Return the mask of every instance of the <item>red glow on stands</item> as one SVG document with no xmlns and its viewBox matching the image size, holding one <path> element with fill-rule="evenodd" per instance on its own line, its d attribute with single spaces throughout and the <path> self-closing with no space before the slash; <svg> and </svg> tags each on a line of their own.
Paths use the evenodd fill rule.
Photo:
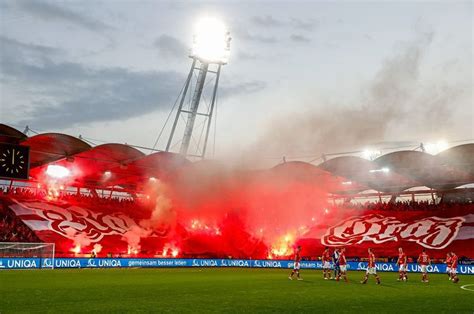
<svg viewBox="0 0 474 314">
<path fill-rule="evenodd" d="M 46 170 L 46 174 L 52 178 L 58 179 L 62 179 L 68 177 L 70 174 L 70 170 L 67 168 L 62 166 L 56 165 L 48 165 Z"/>
<path fill-rule="evenodd" d="M 78 228 L 77 233 L 65 235 L 62 241 L 67 244 L 58 243 L 58 252 L 91 252 L 95 248 L 96 241 L 100 241 L 102 252 L 115 255 L 180 257 L 257 258 L 287 258 L 294 254 L 294 247 L 305 241 L 312 244 L 303 245 L 303 255 L 308 252 L 317 253 L 321 246 L 321 238 L 330 226 L 346 219 L 346 212 L 328 204 L 324 177 L 315 177 L 322 182 L 315 183 L 315 178 L 307 178 L 304 171 L 296 175 L 280 170 L 245 173 L 222 169 L 214 169 L 207 164 L 195 164 L 179 173 L 158 179 L 148 176 L 144 177 L 144 189 L 139 192 L 140 200 L 130 197 L 126 200 L 104 197 L 71 195 L 67 188 L 81 171 L 70 164 L 71 176 L 61 179 L 44 175 L 37 185 L 38 189 L 42 187 L 47 201 L 41 202 L 52 207 L 44 211 L 53 220 L 71 216 L 67 227 L 73 229 L 76 224 L 85 224 L 85 229 Z M 54 236 L 60 237 L 61 230 L 55 230 Z M 77 241 L 80 236 L 84 236 L 84 241 Z M 98 175 L 104 175 L 103 169 Z M 113 176 L 118 176 L 114 169 Z M 61 213 L 53 212 L 64 209 Z"/>
<path fill-rule="evenodd" d="M 271 248 L 271 252 L 272 256 L 279 257 L 284 257 L 293 254 L 294 236 L 290 234 L 287 234 L 279 239 L 273 244 Z"/>
<path fill-rule="evenodd" d="M 180 250 L 176 245 L 172 243 L 167 243 L 169 244 L 165 244 L 163 248 L 162 255 L 164 257 L 170 257 L 168 256 L 177 257 L 179 254 Z"/>
<path fill-rule="evenodd" d="M 75 254 L 76 254 L 76 255 L 81 253 L 81 247 L 80 245 L 76 245 L 71 251 Z"/>
</svg>

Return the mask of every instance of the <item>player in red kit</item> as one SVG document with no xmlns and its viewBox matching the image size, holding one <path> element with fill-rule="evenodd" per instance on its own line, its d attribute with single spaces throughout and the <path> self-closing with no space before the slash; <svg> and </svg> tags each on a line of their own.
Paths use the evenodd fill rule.
<svg viewBox="0 0 474 314">
<path fill-rule="evenodd" d="M 376 272 L 375 257 L 375 256 L 373 253 L 371 248 L 369 248 L 368 251 L 369 255 L 368 262 L 368 266 L 367 268 L 365 277 L 363 281 L 361 281 L 362 284 L 366 284 L 368 280 L 369 274 L 373 274 L 375 276 L 377 285 L 378 284 L 381 284 L 380 279 Z"/>
<path fill-rule="evenodd" d="M 457 275 L 457 269 L 458 259 L 457 255 L 453 252 L 451 252 L 451 279 L 453 283 L 458 283 L 459 281 L 459 279 Z"/>
<path fill-rule="evenodd" d="M 446 258 L 445 265 L 446 263 L 446 272 L 450 281 L 452 279 L 451 276 L 451 265 L 452 261 L 451 252 L 448 252 Z"/>
<path fill-rule="evenodd" d="M 399 253 L 397 262 L 399 269 L 399 278 L 396 280 L 401 281 L 406 281 L 407 279 L 407 257 L 402 248 L 400 246 L 399 251 Z"/>
<path fill-rule="evenodd" d="M 345 255 L 345 248 L 341 248 L 339 258 L 339 263 L 340 271 L 336 279 L 338 282 L 342 274 L 342 278 L 343 277 L 345 282 L 348 282 L 346 274 L 347 268 L 347 263 Z"/>
<path fill-rule="evenodd" d="M 430 281 L 428 281 L 427 272 L 427 267 L 431 262 L 431 261 L 428 255 L 425 250 L 424 248 L 419 256 L 417 260 L 421 267 L 422 276 L 422 280 L 421 281 L 426 283 Z"/>
<path fill-rule="evenodd" d="M 321 258 L 322 262 L 323 273 L 323 277 L 325 280 L 330 279 L 331 279 L 331 265 L 330 263 L 331 259 L 331 255 L 328 247 L 326 247 L 323 253 Z"/>
<path fill-rule="evenodd" d="M 298 246 L 296 250 L 295 256 L 294 259 L 294 266 L 293 270 L 288 278 L 293 281 L 293 277 L 295 273 L 297 277 L 297 280 L 302 280 L 304 279 L 300 278 L 300 271 L 301 251 L 301 246 Z"/>
</svg>

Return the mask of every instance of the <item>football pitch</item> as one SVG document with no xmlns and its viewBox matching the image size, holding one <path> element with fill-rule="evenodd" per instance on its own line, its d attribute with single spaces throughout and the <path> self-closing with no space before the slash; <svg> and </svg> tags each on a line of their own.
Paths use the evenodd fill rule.
<svg viewBox="0 0 474 314">
<path fill-rule="evenodd" d="M 446 275 L 430 275 L 430 283 L 420 283 L 420 274 L 411 274 L 409 282 L 396 282 L 397 273 L 380 273 L 382 284 L 377 286 L 372 277 L 366 285 L 359 284 L 364 272 L 349 272 L 349 283 L 323 280 L 320 271 L 310 270 L 302 271 L 303 281 L 290 281 L 287 277 L 290 270 L 274 269 L 205 268 L 168 268 L 166 269 L 93 269 L 0 271 L 0 313 L 35 312 L 162 312 L 194 313 L 201 312 L 226 313 L 259 313 L 263 312 L 274 313 L 313 313 L 317 312 L 376 313 L 432 312 L 467 313 L 474 313 L 474 276 L 460 276 L 459 284 L 454 284 L 448 280 Z"/>
</svg>

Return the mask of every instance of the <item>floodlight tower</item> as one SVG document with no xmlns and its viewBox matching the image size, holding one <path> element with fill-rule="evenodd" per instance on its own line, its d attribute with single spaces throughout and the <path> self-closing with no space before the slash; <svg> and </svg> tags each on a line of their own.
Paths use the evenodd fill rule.
<svg viewBox="0 0 474 314">
<path fill-rule="evenodd" d="M 229 54 L 231 37 L 224 24 L 220 21 L 214 18 L 204 18 L 197 23 L 193 39 L 193 44 L 191 52 L 189 56 L 192 60 L 191 67 L 180 100 L 178 109 L 166 147 L 166 151 L 170 150 L 172 142 L 180 116 L 185 115 L 186 123 L 180 149 L 180 154 L 187 157 L 196 119 L 198 115 L 206 117 L 207 121 L 202 150 L 195 156 L 205 158 L 207 144 L 213 115 L 220 75 L 221 67 L 227 63 Z M 210 107 L 206 113 L 200 112 L 198 110 L 200 106 L 201 98 L 206 80 L 207 74 L 214 74 L 215 78 L 210 103 Z M 197 78 L 189 107 L 189 109 L 182 109 L 188 94 L 191 80 L 196 71 L 198 71 Z"/>
</svg>

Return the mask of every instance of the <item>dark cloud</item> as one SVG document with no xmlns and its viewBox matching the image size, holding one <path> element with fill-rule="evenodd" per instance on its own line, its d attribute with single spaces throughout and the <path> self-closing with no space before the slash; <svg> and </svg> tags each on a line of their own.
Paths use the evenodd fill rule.
<svg viewBox="0 0 474 314">
<path fill-rule="evenodd" d="M 290 38 L 292 42 L 306 43 L 311 42 L 311 39 L 305 36 L 297 34 L 291 34 Z"/>
<path fill-rule="evenodd" d="M 53 124 L 57 128 L 100 121 L 110 121 L 131 118 L 158 110 L 168 110 L 180 91 L 185 79 L 185 75 L 174 72 L 158 71 L 139 72 L 119 67 L 96 68 L 73 62 L 61 61 L 53 55 L 60 55 L 61 51 L 53 48 L 18 42 L 9 38 L 0 37 L 0 44 L 2 51 L 0 58 L 0 79 L 3 85 L 23 91 L 23 95 L 33 100 L 29 103 L 23 105 L 27 107 L 27 115 L 22 121 L 11 121 L 21 125 L 28 124 L 46 128 Z M 253 92 L 265 87 L 260 83 L 254 83 L 245 82 L 239 84 L 224 86 L 221 90 L 221 95 L 229 97 L 236 94 Z"/>
<path fill-rule="evenodd" d="M 255 81 L 251 82 L 247 82 L 239 83 L 231 85 L 224 85 L 226 84 L 221 85 L 220 90 L 220 95 L 225 96 L 224 97 L 237 94 L 248 94 L 257 92 L 262 90 L 266 88 L 266 83 L 261 81 Z"/>
<path fill-rule="evenodd" d="M 277 38 L 273 36 L 267 36 L 269 35 L 251 33 L 246 29 L 237 30 L 235 32 L 236 37 L 241 39 L 250 41 L 255 42 L 267 44 L 273 44 L 278 42 Z"/>
<path fill-rule="evenodd" d="M 30 43 L 26 44 L 10 38 L 0 35 L 1 50 L 2 54 L 13 56 L 20 58 L 26 59 L 27 57 L 32 58 L 40 58 L 43 56 L 56 56 L 63 55 L 64 51 L 60 49 L 42 45 L 32 44 Z"/>
<path fill-rule="evenodd" d="M 270 15 L 265 15 L 263 16 L 255 16 L 251 18 L 251 22 L 257 26 L 266 27 L 281 27 L 285 26 L 295 28 L 300 30 L 309 31 L 314 30 L 318 26 L 319 22 L 315 19 L 308 19 L 292 18 L 288 20 L 283 20 L 277 19 Z"/>
<path fill-rule="evenodd" d="M 176 38 L 168 35 L 162 35 L 157 38 L 153 44 L 153 46 L 157 48 L 160 55 L 161 56 L 168 59 L 173 59 L 175 58 L 182 59 L 190 52 L 187 46 L 182 42 Z"/>
<path fill-rule="evenodd" d="M 259 26 L 272 27 L 279 27 L 284 25 L 286 24 L 282 21 L 276 19 L 270 15 L 267 15 L 263 16 L 255 16 L 251 18 L 251 22 Z"/>
<path fill-rule="evenodd" d="M 92 31 L 99 32 L 112 29 L 112 27 L 100 21 L 85 15 L 83 15 L 68 9 L 62 6 L 58 5 L 61 2 L 52 3 L 43 1 L 31 0 L 19 0 L 15 2 L 21 10 L 33 16 L 46 21 L 57 21 L 76 25 Z"/>
</svg>

